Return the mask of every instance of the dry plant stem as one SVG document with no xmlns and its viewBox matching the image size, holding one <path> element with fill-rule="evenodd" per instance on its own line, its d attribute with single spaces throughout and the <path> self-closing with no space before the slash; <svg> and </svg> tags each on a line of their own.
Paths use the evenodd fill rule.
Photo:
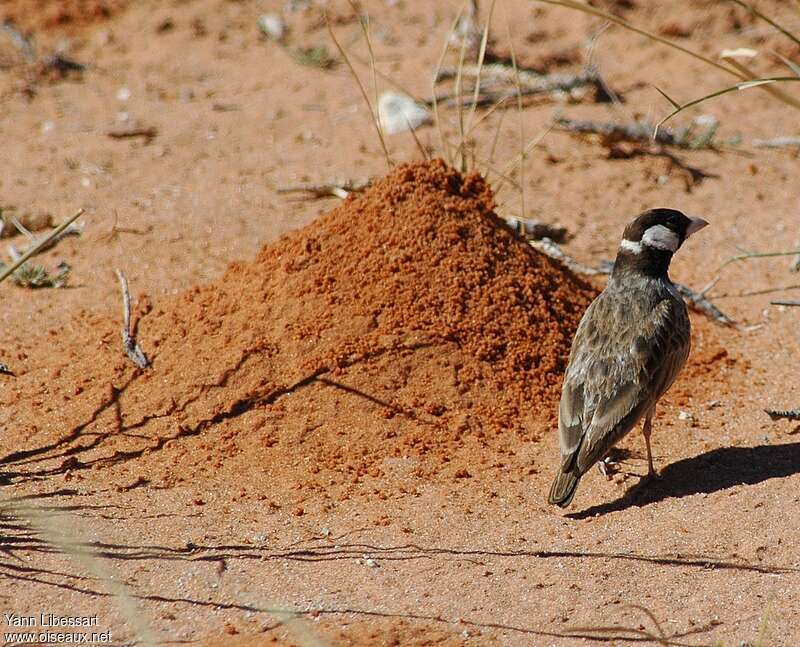
<svg viewBox="0 0 800 647">
<path fill-rule="evenodd" d="M 544 238 L 540 240 L 529 240 L 529 244 L 544 254 L 561 262 L 569 269 L 575 273 L 591 276 L 596 276 L 610 273 L 612 265 L 607 267 L 593 268 L 577 261 L 563 251 L 558 245 L 548 238 Z M 723 326 L 740 328 L 739 324 L 721 311 L 705 297 L 704 293 L 697 293 L 687 286 L 679 283 L 674 283 L 676 288 L 684 300 L 691 309 L 704 315 Z"/>
<path fill-rule="evenodd" d="M 518 158 L 513 159 L 499 174 L 501 178 L 501 182 L 497 185 L 496 190 L 499 191 L 503 183 L 503 178 L 509 176 L 516 169 L 517 165 L 521 163 L 534 148 L 539 145 L 544 138 L 552 131 L 553 127 L 551 125 L 542 133 L 534 138 L 524 147 L 522 155 Z"/>
<path fill-rule="evenodd" d="M 6 279 L 30 258 L 37 254 L 55 239 L 61 235 L 67 228 L 71 224 L 85 212 L 82 207 L 72 216 L 61 224 L 35 245 L 31 247 L 24 253 L 12 264 L 0 273 L 0 283 Z"/>
<path fill-rule="evenodd" d="M 459 144 L 457 152 L 459 157 L 459 167 L 462 173 L 466 172 L 464 148 L 465 144 L 465 137 L 462 95 L 462 73 L 467 44 L 467 33 L 465 32 L 463 36 L 459 54 L 458 67 L 458 71 L 455 82 L 456 90 L 456 104 L 458 120 L 459 134 Z"/>
<path fill-rule="evenodd" d="M 3 504 L 3 512 L 26 520 L 39 531 L 46 541 L 71 558 L 95 578 L 103 583 L 116 602 L 120 611 L 135 635 L 137 645 L 152 646 L 157 644 L 148 625 L 143 620 L 143 614 L 136 604 L 134 595 L 121 577 L 115 575 L 106 568 L 103 559 L 90 544 L 79 540 L 66 531 L 67 525 L 63 519 L 57 519 L 52 510 L 44 511 L 38 508 L 26 506 L 11 502 Z M 67 516 L 59 512 L 60 517 Z"/>
<path fill-rule="evenodd" d="M 772 300 L 769 304 L 775 305 L 793 307 L 800 307 L 800 300 Z"/>
<path fill-rule="evenodd" d="M 664 128 L 658 130 L 654 140 L 653 135 L 653 126 L 647 123 L 639 122 L 628 124 L 619 124 L 611 122 L 599 122 L 587 120 L 577 120 L 561 117 L 557 117 L 554 122 L 559 129 L 569 132 L 580 134 L 594 134 L 602 136 L 606 142 L 613 143 L 622 141 L 634 143 L 655 143 L 667 146 L 672 146 L 680 148 L 689 148 L 690 142 L 688 138 L 673 130 Z M 704 148 L 714 150 L 713 144 L 709 142 Z"/>
<path fill-rule="evenodd" d="M 800 147 L 800 136 L 783 136 L 770 139 L 757 139 L 753 140 L 752 145 L 757 148 L 775 148 Z"/>
<path fill-rule="evenodd" d="M 107 136 L 113 139 L 127 139 L 141 137 L 145 139 L 146 143 L 150 142 L 157 136 L 158 132 L 155 127 L 135 127 L 133 128 L 111 130 L 107 132 Z"/>
<path fill-rule="evenodd" d="M 766 22 L 779 31 L 798 45 L 800 45 L 800 40 L 790 32 L 785 29 L 779 24 L 768 17 L 759 11 L 752 5 L 742 0 L 728 0 L 744 8 L 757 17 Z"/>
<path fill-rule="evenodd" d="M 311 199 L 315 199 L 325 197 L 337 197 L 343 199 L 351 192 L 361 192 L 368 188 L 371 182 L 367 177 L 362 179 L 328 182 L 330 183 L 303 183 L 278 187 L 277 192 L 281 194 L 296 193 L 308 193 Z"/>
<path fill-rule="evenodd" d="M 58 236 L 48 238 L 47 243 L 43 246 L 39 247 L 37 253 L 41 253 L 54 247 L 62 240 L 69 236 L 80 236 L 82 232 L 78 225 L 72 224 L 63 230 Z M 15 218 L 12 218 L 12 222 L 18 231 L 27 237 L 31 241 L 29 247 L 35 246 L 39 243 L 37 237 Z M 15 254 L 18 258 L 19 253 Z M 10 250 L 15 248 L 11 246 Z"/>
<path fill-rule="evenodd" d="M 588 68 L 578 74 L 539 74 L 529 70 L 519 69 L 517 73 L 524 94 L 550 93 L 560 91 L 568 91 L 590 85 L 598 85 L 601 81 L 597 71 L 592 68 Z M 475 65 L 465 65 L 462 72 L 463 76 L 472 77 L 482 76 L 487 81 L 515 84 L 514 68 L 504 64 L 483 65 L 482 70 Z M 457 69 L 446 68 L 438 72 L 437 81 L 453 78 L 457 75 Z"/>
<path fill-rule="evenodd" d="M 703 314 L 724 326 L 737 327 L 738 323 L 726 315 L 710 301 L 706 298 L 704 294 L 693 291 L 689 287 L 679 283 L 675 283 L 674 285 L 683 298 L 692 309 Z"/>
<path fill-rule="evenodd" d="M 765 409 L 764 411 L 774 420 L 782 419 L 795 420 L 800 420 L 800 407 L 792 410 L 779 410 Z"/>
<path fill-rule="evenodd" d="M 432 83 L 432 92 L 433 96 L 432 103 L 435 121 L 440 140 L 441 149 L 444 156 L 448 163 L 452 166 L 452 158 L 450 154 L 450 148 L 443 132 L 435 89 L 436 81 L 439 74 L 445 57 L 448 50 L 448 46 L 463 13 L 463 9 L 456 17 L 446 38 L 444 46 L 437 64 Z"/>
<path fill-rule="evenodd" d="M 375 110 L 377 110 L 378 102 L 378 91 L 375 58 L 374 52 L 372 46 L 369 29 L 369 17 L 367 13 L 360 14 L 360 10 L 356 3 L 352 0 L 350 4 L 356 14 L 359 15 L 359 22 L 368 48 L 370 68 L 372 75 L 374 102 Z M 379 119 L 375 117 L 376 122 L 384 149 L 386 148 L 383 138 L 383 131 Z M 355 75 L 355 72 L 351 66 L 351 70 Z M 372 115 L 375 116 L 375 111 Z M 390 168 L 392 163 L 389 163 Z"/>
<path fill-rule="evenodd" d="M 336 37 L 329 19 L 326 13 L 325 21 L 330 36 L 350 71 L 370 112 L 374 126 L 380 142 L 387 164 L 390 169 L 393 165 L 389 152 L 387 148 L 378 116 L 370 101 L 367 93 L 346 53 Z"/>
<path fill-rule="evenodd" d="M 423 160 L 430 161 L 430 156 L 425 148 L 422 144 L 417 135 L 414 128 L 411 125 L 406 118 L 407 129 L 414 141 L 417 148 L 421 155 Z"/>
<path fill-rule="evenodd" d="M 770 85 L 775 83 L 796 82 L 800 82 L 800 78 L 795 76 L 778 76 L 774 77 L 768 77 L 747 79 L 736 84 L 711 93 L 683 104 L 678 104 L 670 98 L 669 101 L 676 108 L 656 124 L 654 134 L 656 135 L 663 124 L 671 119 L 678 114 L 694 106 L 704 103 L 709 100 L 730 93 L 755 88 L 765 89 Z M 783 100 L 784 93 L 771 93 L 777 98 Z M 794 107 L 800 107 L 795 105 L 794 99 L 786 102 Z M 664 92 L 660 92 L 665 96 Z"/>
<path fill-rule="evenodd" d="M 145 369 L 149 367 L 149 363 L 141 348 L 131 335 L 130 320 L 130 296 L 127 281 L 122 271 L 117 268 L 116 273 L 119 280 L 123 301 L 123 326 L 121 330 L 121 336 L 124 350 L 133 363 L 141 369 Z"/>
<path fill-rule="evenodd" d="M 762 86 L 763 90 L 783 102 L 797 109 L 800 109 L 800 101 L 785 92 L 772 84 L 767 84 Z M 760 77 L 748 67 L 742 63 L 732 58 L 724 58 L 727 62 L 745 75 L 750 80 L 756 80 Z"/>
<path fill-rule="evenodd" d="M 519 121 L 519 145 L 520 151 L 519 160 L 520 210 L 522 219 L 526 218 L 524 161 L 526 156 L 524 121 L 524 113 L 523 109 L 521 88 L 515 50 L 509 26 L 507 24 L 507 33 L 511 56 L 517 100 L 517 105 Z"/>
<path fill-rule="evenodd" d="M 621 18 L 612 14 L 575 0 L 535 0 L 544 3 L 568 8 L 601 18 L 621 26 L 628 30 L 654 41 L 668 46 L 729 74 L 745 80 L 739 71 L 721 64 L 714 60 L 660 36 L 637 27 Z"/>
<path fill-rule="evenodd" d="M 800 254 L 800 250 L 789 250 L 791 251 L 767 252 L 748 252 L 729 258 L 719 266 L 710 282 L 701 290 L 700 294 L 705 295 L 718 283 L 721 278 L 722 271 L 729 265 L 733 263 L 753 258 L 762 258 L 788 256 Z"/>
<path fill-rule="evenodd" d="M 480 46 L 477 68 L 475 76 L 475 82 L 472 105 L 467 120 L 467 137 L 472 132 L 473 126 L 473 122 L 477 106 L 478 98 L 480 93 L 481 77 L 481 72 L 484 62 L 488 40 L 490 27 L 496 0 L 492 0 L 486 24 L 484 29 Z"/>
</svg>

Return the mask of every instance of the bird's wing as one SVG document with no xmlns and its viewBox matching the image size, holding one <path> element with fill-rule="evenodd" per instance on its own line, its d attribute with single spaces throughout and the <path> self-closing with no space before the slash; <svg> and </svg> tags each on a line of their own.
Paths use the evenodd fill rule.
<svg viewBox="0 0 800 647">
<path fill-rule="evenodd" d="M 652 306 L 638 303 L 635 299 L 627 300 L 611 299 L 603 292 L 587 311 L 577 331 L 564 381 L 559 411 L 559 426 L 562 456 L 562 470 L 569 471 L 576 465 L 582 474 L 604 456 L 610 447 L 629 431 L 672 383 L 683 365 L 688 354 L 688 318 L 682 301 L 667 297 Z"/>
</svg>

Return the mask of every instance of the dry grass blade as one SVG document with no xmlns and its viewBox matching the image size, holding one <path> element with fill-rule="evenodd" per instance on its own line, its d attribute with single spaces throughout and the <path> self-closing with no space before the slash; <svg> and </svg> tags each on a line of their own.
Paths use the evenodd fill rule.
<svg viewBox="0 0 800 647">
<path fill-rule="evenodd" d="M 501 170 L 500 177 L 509 176 L 534 148 L 539 145 L 544 138 L 553 130 L 553 126 L 551 124 L 546 130 L 536 137 L 531 140 L 523 149 L 522 153 L 519 158 L 516 158 L 509 163 L 506 167 Z M 495 189 L 498 190 L 502 185 L 502 180 Z"/>
<path fill-rule="evenodd" d="M 374 104 L 377 110 L 378 100 L 378 90 L 376 69 L 374 52 L 372 46 L 369 27 L 369 14 L 360 12 L 359 8 L 353 0 L 351 0 L 350 4 L 354 11 L 359 17 L 359 22 L 368 48 L 370 69 L 372 74 Z M 378 128 L 382 136 L 382 127 L 378 119 Z"/>
<path fill-rule="evenodd" d="M 459 167 L 462 172 L 466 172 L 465 151 L 465 133 L 462 94 L 463 74 L 464 61 L 468 40 L 468 35 L 466 31 L 463 35 L 460 49 L 455 84 L 457 115 L 458 115 L 459 143 L 457 153 L 459 157 Z"/>
<path fill-rule="evenodd" d="M 57 227 L 35 245 L 30 248 L 13 263 L 4 269 L 0 275 L 0 284 L 11 275 L 30 258 L 38 253 L 60 235 L 78 218 L 86 212 L 82 207 L 72 216 Z"/>
<path fill-rule="evenodd" d="M 467 121 L 467 137 L 472 132 L 474 116 L 477 108 L 478 98 L 480 94 L 481 76 L 481 72 L 485 58 L 486 50 L 488 42 L 489 32 L 495 6 L 496 0 L 492 0 L 489 11 L 488 17 L 484 29 L 480 46 L 479 55 L 477 65 L 477 70 L 473 94 L 473 101 Z"/>
<path fill-rule="evenodd" d="M 724 65 L 695 51 L 691 50 L 658 35 L 635 26 L 621 18 L 592 6 L 573 0 L 535 0 L 542 3 L 558 6 L 575 10 L 607 20 L 654 41 L 668 46 L 729 74 L 744 79 L 740 72 Z"/>
<path fill-rule="evenodd" d="M 774 85 L 773 82 L 760 86 L 763 90 L 782 102 L 795 108 L 800 110 L 800 101 L 793 97 Z M 723 56 L 723 59 L 738 70 L 750 80 L 754 81 L 758 79 L 758 75 L 745 65 L 739 61 L 732 57 Z"/>
<path fill-rule="evenodd" d="M 432 103 L 437 131 L 439 135 L 442 152 L 448 164 L 452 165 L 452 158 L 450 154 L 450 148 L 442 129 L 437 97 L 436 92 L 436 83 L 446 55 L 450 41 L 463 14 L 463 8 L 455 18 L 449 31 L 435 71 L 432 80 Z"/>
<path fill-rule="evenodd" d="M 65 514 L 59 514 L 58 520 L 53 512 L 13 503 L 3 503 L 5 511 L 28 522 L 39 531 L 46 541 L 71 558 L 98 580 L 104 584 L 116 602 L 121 613 L 136 636 L 136 644 L 152 647 L 157 644 L 151 631 L 143 619 L 143 614 L 136 603 L 134 595 L 122 579 L 112 573 L 105 567 L 104 562 L 91 545 L 79 540 L 69 532 Z"/>
<path fill-rule="evenodd" d="M 519 164 L 520 206 L 521 218 L 526 218 L 525 185 L 524 163 L 526 154 L 524 123 L 524 115 L 522 101 L 522 93 L 516 56 L 515 49 L 509 26 L 507 24 L 507 35 L 510 49 L 512 66 L 514 73 L 514 80 L 516 93 L 518 114 L 519 118 Z"/>
<path fill-rule="evenodd" d="M 760 78 L 744 81 L 701 97 L 679 106 L 656 124 L 653 136 L 657 136 L 658 130 L 664 123 L 685 110 L 714 98 L 733 92 L 759 87 L 774 83 L 791 82 L 799 82 L 800 78 L 794 76 L 790 77 L 776 77 Z"/>
<path fill-rule="evenodd" d="M 797 37 L 777 23 L 759 11 L 749 3 L 745 2 L 742 0 L 728 0 L 744 8 L 755 16 L 766 22 L 792 40 L 795 44 L 800 45 L 800 41 Z"/>
<path fill-rule="evenodd" d="M 425 148 L 419 139 L 415 131 L 415 128 L 406 120 L 407 129 L 414 141 L 417 148 L 421 155 L 424 160 L 430 160 L 430 156 Z"/>
<path fill-rule="evenodd" d="M 326 25 L 330 36 L 350 71 L 367 105 L 388 166 L 390 169 L 393 165 L 385 140 L 378 116 L 370 101 L 366 90 L 355 70 L 344 49 L 336 38 L 329 18 L 326 13 L 325 19 Z M 374 60 L 372 66 L 374 70 Z"/>
<path fill-rule="evenodd" d="M 787 256 L 791 256 L 800 254 L 800 250 L 786 250 L 788 251 L 768 252 L 747 252 L 728 258 L 717 268 L 711 281 L 701 290 L 700 294 L 705 296 L 719 281 L 723 270 L 730 264 L 754 258 L 765 258 Z"/>
</svg>

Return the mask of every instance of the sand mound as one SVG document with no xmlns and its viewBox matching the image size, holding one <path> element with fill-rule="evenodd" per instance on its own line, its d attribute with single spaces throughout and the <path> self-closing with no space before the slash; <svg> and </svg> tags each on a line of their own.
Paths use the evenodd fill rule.
<svg viewBox="0 0 800 647">
<path fill-rule="evenodd" d="M 64 365 L 39 384 L 37 402 L 58 400 L 45 427 L 61 430 L 66 461 L 59 469 L 125 463 L 152 467 L 160 478 L 176 483 L 221 469 L 254 473 L 325 488 L 394 470 L 428 474 L 446 469 L 467 477 L 472 458 L 452 462 L 461 451 L 509 445 L 548 429 L 572 333 L 593 292 L 582 282 L 520 240 L 494 215 L 491 191 L 478 175 L 463 176 L 440 161 L 400 166 L 362 196 L 349 199 L 307 227 L 265 247 L 254 262 L 234 264 L 218 281 L 153 305 L 140 299 L 138 338 L 152 359 L 153 369 L 139 372 L 120 353 L 117 322 L 89 317 L 67 351 Z M 41 439 L 41 425 L 33 423 L 30 430 L 33 446 L 54 441 Z"/>
</svg>

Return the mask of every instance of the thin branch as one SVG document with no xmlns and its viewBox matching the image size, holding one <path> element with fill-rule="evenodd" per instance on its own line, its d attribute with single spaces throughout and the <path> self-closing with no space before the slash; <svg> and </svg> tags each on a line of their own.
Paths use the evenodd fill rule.
<svg viewBox="0 0 800 647">
<path fill-rule="evenodd" d="M 131 335 L 130 318 L 130 296 L 127 281 L 122 271 L 117 268 L 116 273 L 119 280 L 123 302 L 123 326 L 121 330 L 121 336 L 124 350 L 133 363 L 141 369 L 145 369 L 149 367 L 149 363 L 147 358 L 141 348 L 136 341 Z"/>
<path fill-rule="evenodd" d="M 612 273 L 613 264 L 606 262 L 598 268 L 592 268 L 576 260 L 564 252 L 561 247 L 548 238 L 528 241 L 530 245 L 544 254 L 561 262 L 574 273 L 591 276 L 595 276 Z M 723 326 L 742 328 L 739 324 L 722 312 L 701 293 L 697 293 L 687 286 L 679 283 L 674 283 L 676 288 L 686 303 L 691 309 L 704 315 Z"/>
<path fill-rule="evenodd" d="M 752 145 L 757 148 L 775 148 L 800 147 L 800 136 L 782 136 L 769 139 L 755 139 L 752 141 Z"/>
<path fill-rule="evenodd" d="M 793 420 L 800 420 L 800 407 L 792 410 L 779 410 L 765 409 L 764 411 L 769 415 L 772 420 L 784 419 Z"/>
<path fill-rule="evenodd" d="M 800 250 L 788 250 L 790 251 L 766 252 L 748 252 L 731 257 L 724 261 L 715 271 L 714 276 L 705 288 L 700 293 L 704 295 L 708 293 L 720 280 L 722 271 L 730 264 L 753 258 L 763 258 L 789 256 L 800 254 Z"/>
<path fill-rule="evenodd" d="M 361 192 L 370 186 L 371 180 L 366 178 L 352 180 L 336 181 L 325 183 L 303 183 L 278 187 L 277 192 L 281 194 L 298 193 L 307 193 L 311 199 L 315 199 L 325 197 L 337 197 L 343 199 L 351 192 Z"/>
<path fill-rule="evenodd" d="M 72 216 L 57 227 L 35 245 L 29 248 L 14 262 L 0 273 L 0 283 L 6 279 L 30 258 L 37 254 L 54 240 L 58 238 L 71 224 L 85 212 L 82 207 Z"/>
<path fill-rule="evenodd" d="M 611 122 L 601 122 L 586 120 L 576 120 L 558 116 L 554 121 L 555 126 L 562 130 L 578 134 L 595 134 L 600 136 L 606 145 L 623 141 L 635 143 L 656 143 L 662 145 L 685 149 L 704 149 L 717 150 L 712 139 L 716 131 L 716 126 L 705 129 L 695 136 L 693 125 L 678 129 L 660 128 L 653 137 L 654 126 L 646 122 L 636 122 L 628 124 L 622 124 Z"/>
</svg>

